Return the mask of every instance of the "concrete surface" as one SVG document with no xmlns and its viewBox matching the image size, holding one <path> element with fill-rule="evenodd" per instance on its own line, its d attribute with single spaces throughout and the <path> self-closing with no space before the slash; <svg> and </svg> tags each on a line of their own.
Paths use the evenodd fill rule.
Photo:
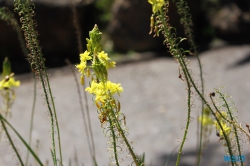
<svg viewBox="0 0 250 166">
<path fill-rule="evenodd" d="M 121 110 L 126 116 L 127 125 L 129 129 L 129 141 L 135 141 L 134 146 L 135 151 L 139 154 L 146 153 L 146 164 L 156 166 L 163 166 L 169 155 L 174 149 L 174 153 L 170 161 L 170 165 L 174 165 L 177 153 L 174 148 L 179 145 L 183 134 L 187 116 L 187 108 L 185 100 L 186 94 L 185 83 L 178 78 L 178 64 L 171 58 L 163 57 L 143 59 L 128 63 L 118 63 L 117 68 L 110 70 L 109 77 L 111 81 L 121 83 L 124 89 L 124 91 L 119 98 L 121 105 Z M 214 88 L 218 88 L 224 86 L 223 92 L 233 97 L 232 99 L 238 109 L 238 117 L 240 122 L 250 123 L 249 112 L 250 104 L 249 100 L 250 92 L 250 79 L 249 75 L 250 67 L 250 45 L 243 45 L 241 46 L 228 46 L 207 51 L 202 53 L 201 56 L 204 72 L 205 84 L 205 91 L 208 95 Z M 83 126 L 83 122 L 79 104 L 76 86 L 71 72 L 68 67 L 49 70 L 52 90 L 54 97 L 60 126 L 64 163 L 67 166 L 71 157 L 73 165 L 77 165 L 74 161 L 74 154 L 77 150 L 78 161 L 86 166 L 91 165 L 91 162 Z M 16 76 L 21 82 L 21 87 L 16 90 L 16 100 L 12 108 L 12 117 L 10 121 L 13 125 L 21 134 L 26 140 L 28 137 L 28 133 L 31 110 L 33 86 L 31 74 L 25 74 Z M 49 165 L 53 165 L 50 154 L 51 143 L 50 136 L 50 123 L 45 102 L 43 98 L 41 85 L 38 86 L 37 101 L 33 134 L 32 136 L 33 140 L 32 146 L 35 147 L 36 139 L 40 142 L 37 151 L 43 162 L 49 159 Z M 91 99 L 91 95 L 88 94 L 91 120 L 95 142 L 97 163 L 101 166 L 107 166 L 109 162 L 109 154 L 107 151 L 106 139 L 100 126 L 96 109 L 92 104 Z M 197 132 L 197 123 L 195 119 L 200 109 L 199 99 L 195 98 L 195 107 L 192 111 L 192 116 L 194 119 L 191 123 L 180 166 L 189 166 L 194 165 L 195 161 Z M 222 166 L 227 165 L 223 157 L 225 152 L 213 129 L 209 143 L 203 157 L 201 166 Z M 7 166 L 18 165 L 16 158 L 8 142 L 4 139 L 0 144 L 0 166 Z M 198 84 L 200 84 L 199 80 L 197 76 L 198 71 L 196 59 L 191 58 L 190 67 Z M 26 151 L 22 144 L 15 136 L 14 141 L 17 145 L 23 158 L 25 158 Z M 120 165 L 127 165 L 131 164 L 131 159 L 125 155 L 128 153 L 124 150 L 124 162 Z M 247 152 L 246 144 L 244 144 L 244 156 L 250 156 Z M 35 165 L 31 156 L 30 158 L 31 165 Z M 153 53 L 145 53 L 145 56 L 150 55 Z"/>
</svg>

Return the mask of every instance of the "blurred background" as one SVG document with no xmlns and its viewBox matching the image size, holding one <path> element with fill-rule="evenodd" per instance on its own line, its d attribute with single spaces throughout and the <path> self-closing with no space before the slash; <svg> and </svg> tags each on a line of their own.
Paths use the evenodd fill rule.
<svg viewBox="0 0 250 166">
<path fill-rule="evenodd" d="M 162 44 L 163 39 L 161 37 L 153 38 L 152 35 L 148 35 L 149 29 L 149 19 L 152 13 L 151 5 L 145 0 L 52 0 L 33 0 L 36 6 L 35 11 L 36 14 L 34 18 L 37 22 L 37 29 L 42 50 L 46 59 L 46 64 L 49 68 L 62 66 L 65 65 L 64 61 L 67 57 L 73 63 L 78 63 L 79 59 L 78 46 L 75 29 L 73 23 L 72 3 L 76 4 L 75 5 L 82 33 L 82 48 L 86 49 L 86 39 L 89 31 L 93 28 L 94 24 L 97 24 L 103 33 L 103 43 L 104 49 L 110 54 L 123 53 L 125 57 L 127 53 L 134 52 L 144 52 L 153 51 L 166 53 L 166 49 Z M 195 39 L 200 51 L 225 44 L 241 44 L 250 43 L 250 0 L 188 0 L 190 11 L 193 17 Z M 7 55 L 13 65 L 13 71 L 18 74 L 31 71 L 28 63 L 22 53 L 19 41 L 16 33 L 13 28 L 0 19 L 0 63 Z M 169 10 L 170 22 L 177 30 L 179 36 L 184 36 L 183 29 L 179 22 L 179 17 L 176 11 L 175 5 L 171 1 Z M 0 7 L 7 6 L 13 12 L 13 0 L 0 0 Z M 188 44 L 184 43 L 183 47 L 188 49 Z M 16 12 L 15 17 L 19 20 Z"/>
<path fill-rule="evenodd" d="M 110 56 L 122 58 L 136 54 L 145 57 L 149 55 L 158 58 L 126 64 L 121 64 L 114 70 L 110 70 L 109 76 L 112 81 L 121 83 L 125 90 L 119 99 L 122 104 L 122 110 L 125 114 L 131 141 L 137 141 L 134 146 L 138 154 L 146 153 L 146 162 L 153 166 L 162 166 L 174 150 L 179 144 L 182 137 L 186 120 L 186 94 L 185 85 L 178 77 L 178 65 L 170 58 L 164 58 L 159 56 L 168 54 L 161 37 L 153 38 L 149 33 L 149 19 L 153 10 L 146 0 L 79 0 L 74 2 L 82 33 L 81 37 L 83 50 L 86 49 L 86 40 L 90 31 L 96 23 L 103 33 L 103 48 Z M 195 39 L 199 47 L 205 80 L 205 91 L 208 95 L 214 88 L 227 87 L 223 92 L 233 96 L 233 100 L 239 111 L 239 122 L 249 123 L 249 109 L 250 79 L 247 75 L 250 69 L 249 63 L 250 57 L 250 0 L 188 0 L 193 18 Z M 78 161 L 91 166 L 91 160 L 86 142 L 86 136 L 82 129 L 82 122 L 75 81 L 68 66 L 58 68 L 65 65 L 64 59 L 68 59 L 73 63 L 79 63 L 79 56 L 77 39 L 73 21 L 72 0 L 34 0 L 36 14 L 34 18 L 37 22 L 37 29 L 43 53 L 46 59 L 46 66 L 53 69 L 49 70 L 51 84 L 58 114 L 62 136 L 63 153 L 65 162 L 74 158 L 75 152 L 80 157 Z M 22 52 L 17 34 L 11 26 L 0 20 L 0 64 L 7 55 L 12 63 L 12 69 L 17 74 L 17 80 L 21 80 L 22 86 L 16 90 L 17 98 L 12 108 L 13 112 L 11 122 L 24 137 L 28 138 L 31 104 L 33 100 L 33 82 L 31 74 L 20 74 L 30 72 L 30 67 Z M 35 122 L 33 136 L 33 147 L 37 146 L 35 140 L 40 140 L 38 151 L 43 161 L 52 158 L 48 152 L 51 143 L 49 130 L 50 125 L 44 99 L 41 94 L 41 85 L 38 89 Z M 91 121 L 95 138 L 97 158 L 100 165 L 107 165 L 109 161 L 109 155 L 106 151 L 107 147 L 105 138 L 90 95 L 88 95 L 90 110 Z M 194 166 L 196 151 L 197 119 L 200 109 L 200 103 L 197 97 L 192 117 L 194 118 L 189 131 L 188 141 L 185 145 L 181 166 Z M 219 166 L 227 165 L 223 159 L 224 151 L 214 130 L 213 131 L 201 165 L 206 166 L 214 165 Z M 15 156 L 10 152 L 9 143 L 0 143 L 0 165 L 13 165 Z M 176 11 L 175 5 L 171 3 L 169 11 L 170 22 L 177 30 L 179 36 L 184 36 L 183 29 L 179 22 L 179 17 Z M 7 6 L 13 12 L 13 0 L 0 0 L 0 7 Z M 195 77 L 198 81 L 198 66 L 190 56 L 192 63 L 190 67 Z M 177 149 L 170 160 L 170 165 L 174 165 L 177 153 Z M 21 152 L 25 155 L 26 149 L 16 140 Z M 188 43 L 183 43 L 185 48 L 189 48 Z M 19 20 L 19 16 L 15 13 L 15 17 Z M 245 156 L 249 156 L 249 152 L 245 152 Z"/>
</svg>

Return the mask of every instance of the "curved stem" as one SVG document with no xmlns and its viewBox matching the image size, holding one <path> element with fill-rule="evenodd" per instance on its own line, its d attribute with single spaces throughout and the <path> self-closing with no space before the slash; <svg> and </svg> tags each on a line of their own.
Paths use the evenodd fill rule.
<svg viewBox="0 0 250 166">
<path fill-rule="evenodd" d="M 24 166 L 23 162 L 19 154 L 19 153 L 16 148 L 11 138 L 5 125 L 3 121 L 3 118 L 1 114 L 0 116 L 0 120 L 4 130 L 11 145 L 13 149 L 16 154 L 19 161 L 22 166 Z"/>
<path fill-rule="evenodd" d="M 182 152 L 183 147 L 187 136 L 188 129 L 189 129 L 190 120 L 191 116 L 190 118 L 191 108 L 191 104 L 190 100 L 191 96 L 191 89 L 190 82 L 188 80 L 186 72 L 188 71 L 183 70 L 183 72 L 185 76 L 186 81 L 188 90 L 188 115 L 186 125 L 184 134 L 181 145 L 180 146 L 180 147 L 177 158 L 176 165 L 177 166 L 179 165 L 180 159 Z"/>
<path fill-rule="evenodd" d="M 229 155 L 232 156 L 233 156 L 233 154 L 231 146 L 230 141 L 221 124 L 219 120 L 213 111 L 212 112 L 213 116 L 215 117 L 216 121 L 219 125 L 220 129 L 221 129 L 223 134 L 223 138 L 225 139 L 229 152 Z M 212 100 L 212 96 L 210 96 L 210 98 L 212 102 L 214 107 L 215 107 L 216 111 L 220 113 L 220 115 L 222 115 L 219 110 L 215 104 L 213 98 Z M 234 165 L 234 163 L 231 159 L 231 162 L 232 166 Z"/>
<path fill-rule="evenodd" d="M 39 158 L 31 148 L 22 137 L 12 125 L 0 114 L 0 120 L 7 124 L 14 132 L 19 138 L 27 148 L 33 156 L 35 159 L 40 165 L 40 166 L 44 166 L 43 165 L 40 159 Z"/>
<path fill-rule="evenodd" d="M 241 164 L 241 166 L 245 165 L 244 164 L 241 157 L 242 157 L 240 144 L 239 142 L 239 138 L 236 127 L 233 123 L 234 134 L 236 138 L 237 147 L 240 158 Z M 225 104 L 230 117 L 231 121 L 235 121 L 234 120 L 233 116 L 231 112 L 228 104 L 224 97 L 221 93 L 221 92 L 218 91 L 218 92 L 220 95 Z"/>
<path fill-rule="evenodd" d="M 120 133 L 122 137 L 127 146 L 128 149 L 133 159 L 135 164 L 137 165 L 135 166 L 139 166 L 137 160 L 137 158 L 133 151 L 131 146 L 130 145 L 130 144 L 127 139 L 124 133 L 124 132 L 121 127 L 119 121 L 115 115 L 113 108 L 111 106 L 111 116 L 114 118 L 116 127 L 119 133 L 119 135 Z M 109 104 L 110 105 L 111 105 L 110 101 Z"/>
</svg>

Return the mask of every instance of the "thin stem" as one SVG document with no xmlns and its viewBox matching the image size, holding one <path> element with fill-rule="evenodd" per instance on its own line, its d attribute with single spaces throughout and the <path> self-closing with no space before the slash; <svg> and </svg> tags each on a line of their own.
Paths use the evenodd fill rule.
<svg viewBox="0 0 250 166">
<path fill-rule="evenodd" d="M 111 116 L 114 118 L 116 127 L 119 133 L 119 135 L 120 133 L 122 137 L 127 146 L 128 149 L 133 159 L 135 164 L 137 165 L 135 166 L 139 166 L 137 162 L 137 158 L 133 151 L 131 146 L 130 145 L 130 144 L 127 139 L 120 125 L 119 121 L 115 115 L 113 108 L 111 106 Z M 110 105 L 111 105 L 110 101 L 109 104 Z"/>
<path fill-rule="evenodd" d="M 54 97 L 53 99 L 52 92 L 50 86 L 49 79 L 46 71 L 44 68 L 46 80 L 49 92 L 49 94 L 50 96 L 53 109 L 53 111 L 55 119 L 57 131 L 58 141 L 59 148 L 60 160 L 60 165 L 63 166 L 62 161 L 63 161 L 62 154 L 61 146 L 60 133 L 59 125 L 56 111 L 54 101 Z"/>
<path fill-rule="evenodd" d="M 24 166 L 23 162 L 19 154 L 19 153 L 16 148 L 11 138 L 5 125 L 3 121 L 3 118 L 1 114 L 0 116 L 0 120 L 4 130 L 11 145 L 16 154 L 19 161 L 22 166 Z"/>
<path fill-rule="evenodd" d="M 32 139 L 31 135 L 32 136 L 33 127 L 34 117 L 35 108 L 36 102 L 36 78 L 34 73 L 33 75 L 34 84 L 33 99 L 32 109 L 31 118 L 30 127 L 29 134 L 29 138 L 28 143 L 30 147 L 31 145 Z M 27 151 L 26 157 L 26 161 L 25 165 L 27 166 L 28 165 L 29 155 L 29 151 Z"/>
<path fill-rule="evenodd" d="M 79 54 L 83 52 L 82 41 L 82 37 L 81 39 L 82 34 L 81 27 L 79 23 L 79 19 L 77 15 L 77 12 L 74 0 L 71 0 L 71 7 L 73 15 L 73 24 L 76 30 L 76 35 L 78 46 L 78 52 Z M 84 78 L 84 83 L 83 87 L 84 89 L 83 91 L 86 109 L 87 114 L 88 126 L 91 140 L 92 148 L 92 156 L 95 163 L 96 163 L 95 154 L 95 147 L 93 135 L 91 122 L 90 120 L 89 109 L 87 95 L 85 90 L 86 88 L 86 82 Z"/>
<path fill-rule="evenodd" d="M 68 59 L 64 61 L 69 65 L 71 70 L 73 74 L 74 79 L 76 84 L 78 97 L 79 97 L 80 108 L 82 116 L 83 121 L 84 123 L 84 127 L 87 138 L 88 146 L 91 156 L 93 160 L 93 165 L 95 162 L 95 155 L 93 147 L 93 137 L 92 140 L 92 148 L 91 146 L 89 132 L 92 133 L 90 130 L 88 130 L 86 117 L 85 114 L 83 106 L 82 97 L 80 89 L 79 81 L 78 80 L 75 72 L 72 66 L 72 65 Z M 87 108 L 88 108 L 88 104 L 87 102 L 85 103 Z M 85 84 L 85 78 L 84 80 L 84 86 Z M 85 94 L 86 94 L 85 90 L 84 93 Z M 86 96 L 85 100 L 87 98 Z M 90 122 L 90 117 L 89 120 Z"/>
<path fill-rule="evenodd" d="M 225 140 L 229 151 L 229 155 L 232 156 L 233 156 L 233 154 L 230 144 L 230 142 L 227 135 L 224 130 L 219 120 L 214 112 L 212 111 L 213 116 L 215 117 L 216 121 L 217 122 L 219 126 L 222 131 L 223 135 L 223 137 Z M 221 114 L 219 110 L 215 104 L 213 99 L 211 95 L 210 94 L 210 98 L 214 107 L 218 113 L 219 112 Z M 231 162 L 232 166 L 234 165 L 234 163 L 231 159 Z"/>
<path fill-rule="evenodd" d="M 191 96 L 191 88 L 190 83 L 187 77 L 186 72 L 185 70 L 183 71 L 184 73 L 187 85 L 188 91 L 188 115 L 187 119 L 186 126 L 184 134 L 181 145 L 180 146 L 180 147 L 177 158 L 176 165 L 177 166 L 179 165 L 180 159 L 182 152 L 183 147 L 186 140 L 187 135 L 189 127 L 190 122 L 191 104 L 190 100 Z"/>
<path fill-rule="evenodd" d="M 35 159 L 40 165 L 40 166 L 44 166 L 43 165 L 39 158 L 38 157 L 31 148 L 21 136 L 13 126 L 0 114 L 0 120 L 7 124 L 14 132 L 19 138 L 27 148 L 33 156 Z"/>
<path fill-rule="evenodd" d="M 200 123 L 200 128 L 199 143 L 198 156 L 196 165 L 198 166 L 200 165 L 200 161 L 202 156 L 202 146 L 203 130 L 203 123 Z M 197 56 L 196 55 L 198 61 L 200 74 L 201 85 L 202 89 L 201 88 L 202 94 L 203 97 L 204 95 L 204 86 L 203 75 L 201 62 L 198 53 Z M 201 109 L 201 122 L 203 122 L 203 117 L 204 103 L 205 102 L 201 101 L 202 104 Z"/>
<path fill-rule="evenodd" d="M 235 124 L 234 126 L 233 124 L 234 134 L 236 138 L 237 147 L 240 158 L 241 164 L 241 166 L 245 165 L 244 164 L 241 157 L 242 157 L 241 153 L 241 149 L 239 141 L 239 138 Z M 231 112 L 229 108 L 229 106 L 223 95 L 222 96 L 221 92 L 217 91 L 220 95 L 226 106 L 228 112 L 232 122 L 233 120 L 234 122 L 234 119 Z"/>
<path fill-rule="evenodd" d="M 112 117 L 113 119 L 112 115 L 110 116 L 109 117 L 110 128 L 112 137 L 113 142 L 112 140 L 114 152 L 115 157 L 116 165 L 119 166 L 119 164 L 117 152 L 116 141 L 116 137 L 114 129 L 114 125 L 112 121 Z"/>
<path fill-rule="evenodd" d="M 86 90 L 85 92 L 86 87 L 86 83 L 84 78 L 83 92 L 84 90 L 84 99 L 86 104 L 85 105 L 87 114 L 88 124 L 90 134 L 92 145 L 93 156 L 96 163 L 95 154 L 95 147 L 93 133 L 90 117 L 89 110 L 87 95 Z"/>
</svg>

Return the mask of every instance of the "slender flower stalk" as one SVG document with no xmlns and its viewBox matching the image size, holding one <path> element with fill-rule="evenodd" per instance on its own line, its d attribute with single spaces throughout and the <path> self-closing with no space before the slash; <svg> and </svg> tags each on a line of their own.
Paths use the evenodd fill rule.
<svg viewBox="0 0 250 166">
<path fill-rule="evenodd" d="M 96 24 L 93 29 L 89 34 L 90 38 L 87 41 L 87 49 L 84 53 L 80 54 L 80 63 L 76 67 L 81 75 L 81 83 L 84 84 L 84 75 L 91 78 L 90 84 L 85 90 L 94 96 L 93 101 L 97 108 L 99 113 L 98 117 L 103 128 L 106 124 L 107 135 L 109 142 L 111 146 L 110 148 L 113 152 L 112 158 L 114 157 L 114 164 L 119 165 L 120 163 L 118 153 L 118 145 L 121 149 L 122 152 L 122 147 L 125 147 L 120 142 L 124 142 L 126 148 L 128 149 L 136 165 L 139 166 L 139 157 L 134 153 L 129 141 L 126 137 L 127 130 L 126 129 L 126 118 L 124 114 L 120 110 L 121 105 L 119 101 L 114 97 L 115 94 L 120 95 L 123 91 L 121 84 L 111 82 L 108 78 L 108 69 L 115 68 L 116 63 L 109 58 L 107 53 L 102 50 L 102 47 L 100 42 L 102 33 L 101 33 L 98 28 Z M 91 61 L 91 65 L 88 65 L 87 61 Z"/>
<path fill-rule="evenodd" d="M 15 81 L 14 75 L 15 74 L 11 72 L 11 64 L 7 57 L 6 57 L 3 63 L 2 79 L 0 82 L 0 89 L 1 95 L 3 99 L 4 108 L 2 109 L 5 111 L 1 112 L 0 112 L 1 130 L 2 130 L 6 133 L 7 138 L 9 141 L 19 161 L 22 166 L 24 166 L 23 162 L 17 148 L 16 147 L 9 133 L 3 120 L 3 115 L 4 113 L 4 117 L 7 118 L 9 113 L 10 113 L 11 107 L 15 99 L 15 92 L 14 88 L 20 86 L 20 81 Z M 0 133 L 0 138 L 1 140 L 2 132 L 2 131 Z"/>
<path fill-rule="evenodd" d="M 169 1 L 165 0 L 163 6 L 159 1 L 147 0 L 151 5 L 152 3 L 153 13 L 150 19 L 150 34 L 155 33 L 154 37 L 155 36 L 159 36 L 161 32 L 165 38 L 164 43 L 173 57 L 179 64 L 179 68 L 180 72 L 179 77 L 181 80 L 186 82 L 188 91 L 188 117 L 190 117 L 190 108 L 191 104 L 189 98 L 190 100 L 190 87 L 194 90 L 200 98 L 202 102 L 202 109 L 205 105 L 206 108 L 211 114 L 214 118 L 215 122 L 211 121 L 208 116 L 204 115 L 202 110 L 202 116 L 200 117 L 201 125 L 200 145 L 201 147 L 203 125 L 207 125 L 210 123 L 214 123 L 221 137 L 226 142 L 222 145 L 227 149 L 226 153 L 232 157 L 238 149 L 240 155 L 240 147 L 238 143 L 239 139 L 236 135 L 236 142 L 231 136 L 232 130 L 232 124 L 234 129 L 235 134 L 238 135 L 237 132 L 240 131 L 235 129 L 238 127 L 234 121 L 234 116 L 233 118 L 230 114 L 230 118 L 222 114 L 218 109 L 214 103 L 210 104 L 206 99 L 204 93 L 202 70 L 200 67 L 200 74 L 202 85 L 202 90 L 199 89 L 197 84 L 195 83 L 191 73 L 188 67 L 188 61 L 185 56 L 188 52 L 190 54 L 191 50 L 195 51 L 197 53 L 196 47 L 191 39 L 193 34 L 190 34 L 190 23 L 188 23 L 189 16 L 186 18 L 186 8 L 184 9 L 183 5 L 185 6 L 184 0 L 180 0 L 177 7 L 182 17 L 182 22 L 186 29 L 188 40 L 191 41 L 191 49 L 189 50 L 185 50 L 179 47 L 179 44 L 187 38 L 176 37 L 176 30 L 169 24 L 168 19 L 169 21 L 168 13 Z M 176 166 L 178 166 L 180 162 L 180 157 L 182 152 L 182 148 L 185 141 L 188 128 L 190 122 L 187 121 L 186 127 L 180 148 L 176 163 Z M 199 165 L 202 152 L 200 147 L 199 149 L 197 163 L 195 164 Z M 218 111 L 215 112 L 213 111 L 212 106 Z M 198 57 L 199 66 L 201 63 Z M 235 165 L 232 161 L 230 165 Z M 233 150 L 235 146 L 237 150 Z M 241 131 L 245 131 L 242 128 Z M 236 146 L 234 145 L 237 141 Z"/>
<path fill-rule="evenodd" d="M 26 41 L 26 45 L 30 52 L 29 56 L 28 54 L 28 59 L 36 75 L 40 80 L 42 85 L 46 103 L 47 105 L 51 121 L 51 127 L 52 149 L 52 156 L 54 165 L 56 166 L 58 161 L 56 152 L 55 127 L 56 125 L 56 129 L 59 152 L 60 157 L 59 161 L 61 166 L 63 161 L 62 155 L 60 135 L 59 124 L 55 107 L 54 98 L 52 94 L 52 93 L 48 76 L 47 71 L 45 65 L 45 61 L 39 42 L 38 38 L 38 34 L 35 28 L 37 24 L 36 23 L 33 19 L 34 14 L 35 16 L 34 8 L 34 4 L 31 3 L 30 0 L 15 0 L 14 3 L 15 11 L 18 12 L 18 13 L 20 17 L 20 21 L 22 25 L 21 28 L 24 32 L 25 39 Z"/>
</svg>

